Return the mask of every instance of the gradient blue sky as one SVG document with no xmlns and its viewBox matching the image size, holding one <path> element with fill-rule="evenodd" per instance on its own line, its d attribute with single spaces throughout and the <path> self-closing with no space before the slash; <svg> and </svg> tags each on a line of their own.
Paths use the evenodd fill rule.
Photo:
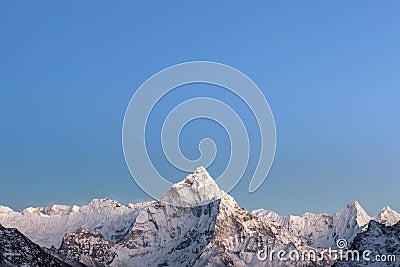
<svg viewBox="0 0 400 267">
<path fill-rule="evenodd" d="M 256 1 L 245 3 L 203 1 L 199 2 L 155 1 L 67 1 L 3 1 L 0 5 L 0 204 L 18 209 L 55 203 L 76 204 L 88 203 L 92 198 L 109 197 L 126 203 L 150 199 L 133 181 L 124 162 L 121 143 L 121 129 L 125 109 L 136 88 L 152 74 L 173 64 L 195 60 L 208 60 L 228 64 L 244 72 L 256 82 L 266 95 L 275 117 L 278 141 L 275 161 L 268 178 L 258 192 L 248 195 L 247 189 L 250 178 L 246 176 L 231 193 L 243 207 L 250 209 L 262 207 L 284 214 L 300 214 L 307 211 L 332 213 L 356 198 L 372 216 L 387 204 L 400 211 L 399 191 L 400 185 L 400 31 L 400 3 L 396 1 L 363 1 Z M 210 173 L 220 173 L 226 160 L 221 143 L 220 158 Z M 208 133 L 224 141 L 224 133 L 217 126 Z M 190 157 L 190 147 L 182 147 Z M 192 137 L 188 126 L 187 135 Z"/>
</svg>

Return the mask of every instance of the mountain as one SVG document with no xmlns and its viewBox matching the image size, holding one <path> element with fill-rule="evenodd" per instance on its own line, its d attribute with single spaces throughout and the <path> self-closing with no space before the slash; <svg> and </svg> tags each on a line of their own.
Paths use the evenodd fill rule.
<svg viewBox="0 0 400 267">
<path fill-rule="evenodd" d="M 369 216 L 357 201 L 353 201 L 340 211 L 332 215 L 307 213 L 301 216 L 281 216 L 271 211 L 260 209 L 254 211 L 251 213 L 269 221 L 275 221 L 283 227 L 301 238 L 307 244 L 314 247 L 336 247 L 336 243 L 338 239 L 345 239 L 350 243 L 358 233 L 365 229 L 368 224 L 371 220 L 384 223 L 386 225 L 392 225 L 400 221 L 400 214 L 387 207 L 384 208 L 377 216 L 373 217 Z"/>
<path fill-rule="evenodd" d="M 400 221 L 400 214 L 397 212 L 393 210 L 388 206 L 385 206 L 378 215 L 374 217 L 374 221 L 380 222 L 385 225 L 390 226 L 395 224 Z"/>
<path fill-rule="evenodd" d="M 277 266 L 281 264 L 276 258 L 270 261 L 260 261 L 257 257 L 258 249 L 277 250 L 295 250 L 300 252 L 312 248 L 305 244 L 297 237 L 276 223 L 271 222 L 267 223 L 258 217 L 239 207 L 235 200 L 230 196 L 222 193 L 204 168 L 199 168 L 192 174 L 166 192 L 160 202 L 153 203 L 140 211 L 134 221 L 131 229 L 124 239 L 116 243 L 109 242 L 97 232 L 81 229 L 65 235 L 60 251 L 60 256 L 66 260 L 74 262 L 80 262 L 88 265 L 99 264 L 110 266 L 251 266 Z M 309 258 L 290 263 L 285 261 L 285 266 L 307 266 L 313 262 Z M 219 200 L 214 193 L 218 196 L 225 195 Z M 184 207 L 175 205 L 184 203 Z M 330 262 L 325 258 L 324 264 Z"/>
<path fill-rule="evenodd" d="M 395 243 L 397 225 L 387 226 L 373 222 L 377 220 L 392 225 L 400 218 L 398 213 L 386 207 L 375 217 L 368 216 L 359 204 L 354 201 L 338 212 L 332 215 L 307 213 L 301 216 L 280 216 L 272 211 L 260 210 L 250 212 L 240 207 L 232 197 L 221 190 L 204 168 L 198 168 L 194 173 L 189 175 L 182 181 L 172 186 L 159 201 L 123 205 L 111 199 L 96 199 L 83 207 L 58 205 L 40 208 L 28 208 L 19 212 L 0 205 L 0 222 L 5 226 L 20 229 L 6 230 L 6 235 L 0 236 L 0 262 L 15 266 L 36 266 L 61 264 L 75 266 L 332 266 L 336 260 L 323 253 L 324 249 L 330 246 L 335 247 L 338 239 L 345 238 L 351 246 L 361 250 L 364 244 L 374 246 L 378 251 L 397 252 Z M 279 260 L 278 253 L 282 252 L 286 260 Z M 14 255 L 18 255 L 13 262 L 9 260 Z M 316 254 L 319 258 L 312 257 L 311 252 Z M 1 251 L 2 247 L 11 249 Z M 42 260 L 39 265 L 36 260 Z"/>
<path fill-rule="evenodd" d="M 357 262 L 351 262 L 345 261 L 339 262 L 334 266 L 364 266 L 368 264 L 368 266 L 399 266 L 400 262 L 400 221 L 394 225 L 390 226 L 371 220 L 367 226 L 367 230 L 357 235 L 354 239 L 349 249 L 359 251 L 361 256 L 363 251 L 369 250 L 371 254 L 368 259 Z M 377 255 L 380 258 L 376 258 Z"/>
<path fill-rule="evenodd" d="M 210 176 L 204 167 L 198 167 L 193 174 L 189 174 L 184 180 L 173 185 L 163 196 L 160 201 L 162 203 L 178 206 L 188 207 L 199 206 L 213 202 L 221 198 L 227 194 L 224 191 L 220 190 L 218 186 L 215 182 Z"/>
<path fill-rule="evenodd" d="M 64 267 L 71 266 L 66 263 L 60 260 L 46 252 L 39 246 L 27 238 L 16 229 L 14 228 L 5 228 L 0 224 L 0 267 L 27 266 L 45 266 Z"/>
<path fill-rule="evenodd" d="M 260 250 L 267 252 L 266 256 L 271 255 L 269 252 L 276 251 L 284 251 L 286 255 L 294 252 L 301 256 L 303 251 L 314 251 L 319 252 L 319 250 L 309 246 L 287 230 L 276 223 L 272 222 L 266 222 L 239 206 L 231 196 L 227 196 L 221 199 L 219 206 L 219 210 L 214 230 L 214 236 L 211 241 L 195 260 L 190 263 L 194 266 L 312 266 L 327 266 L 331 264 L 330 260 L 324 257 L 319 263 L 310 258 L 281 261 L 274 257 L 270 259 L 262 260 L 257 256 Z"/>
<path fill-rule="evenodd" d="M 150 205 L 150 203 L 129 204 L 127 207 L 114 200 L 106 199 L 95 199 L 87 205 L 80 207 L 76 206 L 54 205 L 49 207 L 37 208 L 28 208 L 20 212 L 11 209 L 6 207 L 0 207 L 0 223 L 7 227 L 11 227 L 16 228 L 31 240 L 43 247 L 59 247 L 65 233 L 72 232 L 81 227 L 88 229 L 97 231 L 110 241 L 116 242 L 122 239 L 129 230 L 140 209 Z"/>
</svg>

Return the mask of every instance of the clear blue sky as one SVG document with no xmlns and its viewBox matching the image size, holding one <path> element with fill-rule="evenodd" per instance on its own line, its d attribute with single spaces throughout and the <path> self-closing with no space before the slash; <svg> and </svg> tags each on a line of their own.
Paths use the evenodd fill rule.
<svg viewBox="0 0 400 267">
<path fill-rule="evenodd" d="M 328 213 L 336 211 L 352 200 L 357 199 L 372 216 L 387 204 L 400 211 L 399 191 L 400 185 L 400 30 L 400 3 L 396 1 L 363 1 L 257 1 L 236 3 L 225 1 L 178 2 L 174 1 L 91 1 L 3 1 L 0 5 L 0 204 L 18 209 L 55 203 L 75 204 L 88 203 L 92 198 L 109 197 L 125 203 L 149 199 L 132 180 L 124 161 L 121 143 L 121 129 L 125 109 L 136 88 L 152 74 L 173 64 L 195 60 L 216 61 L 230 65 L 244 72 L 256 82 L 266 95 L 275 117 L 278 141 L 275 161 L 269 176 L 261 188 L 249 197 L 247 190 L 250 179 L 246 178 L 230 193 L 247 209 L 263 207 L 284 214 L 300 214 L 307 211 Z M 221 158 L 211 172 L 219 173 L 226 158 Z M 217 126 L 212 132 L 223 139 Z M 189 156 L 191 149 L 183 147 Z"/>
</svg>

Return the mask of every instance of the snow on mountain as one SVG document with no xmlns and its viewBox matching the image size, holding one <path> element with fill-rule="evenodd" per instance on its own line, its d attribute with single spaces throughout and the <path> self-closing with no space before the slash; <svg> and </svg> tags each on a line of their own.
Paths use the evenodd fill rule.
<svg viewBox="0 0 400 267">
<path fill-rule="evenodd" d="M 14 228 L 5 228 L 0 223 L 0 266 L 4 267 L 25 266 L 44 266 L 65 267 L 70 266 L 54 257 L 46 252 L 39 246 L 27 238 L 16 229 Z"/>
<path fill-rule="evenodd" d="M 280 225 L 301 238 L 306 243 L 311 246 L 318 247 L 335 247 L 337 239 L 344 238 L 349 241 L 353 239 L 358 232 L 366 225 L 371 218 L 366 213 L 359 204 L 359 203 L 355 201 L 348 204 L 344 209 L 332 215 L 307 213 L 301 216 L 280 216 L 272 212 L 261 210 L 252 211 L 253 213 L 267 220 L 272 220 L 278 222 Z"/>
<path fill-rule="evenodd" d="M 313 251 L 320 252 L 319 250 L 311 247 L 306 244 L 299 238 L 278 224 L 272 221 L 265 221 L 240 207 L 232 197 L 228 195 L 221 199 L 215 227 L 214 237 L 204 250 L 200 254 L 190 265 L 197 266 L 329 266 L 333 263 L 326 256 L 322 260 L 316 261 L 308 257 L 301 259 L 282 261 L 277 258 L 276 255 L 271 258 L 269 252 L 285 251 L 287 259 L 289 253 L 296 253 L 300 256 L 303 251 Z M 259 250 L 266 251 L 267 259 L 263 260 L 258 257 Z"/>
<path fill-rule="evenodd" d="M 332 215 L 307 213 L 301 216 L 281 216 L 271 211 L 260 209 L 253 211 L 252 214 L 256 215 L 266 220 L 274 221 L 280 224 L 280 225 L 301 238 L 305 242 L 310 245 L 316 247 L 336 247 L 336 241 L 340 238 L 344 238 L 350 243 L 356 235 L 363 230 L 371 219 L 384 223 L 388 225 L 392 225 L 400 220 L 400 214 L 386 207 L 375 217 L 370 217 L 360 205 L 357 201 L 353 201 L 340 211 Z"/>
<path fill-rule="evenodd" d="M 59 247 L 65 233 L 72 232 L 81 227 L 100 232 L 108 240 L 115 242 L 123 238 L 130 228 L 133 221 L 141 208 L 145 207 L 151 203 L 132 204 L 125 206 L 113 200 L 107 199 L 94 199 L 87 205 L 80 207 L 76 206 L 54 205 L 49 207 L 37 208 L 28 208 L 20 212 L 9 209 L 2 208 L 0 214 L 0 223 L 7 227 L 16 228 L 22 233 L 34 242 L 43 247 Z"/>
<path fill-rule="evenodd" d="M 326 244 L 332 245 L 333 242 L 335 245 L 338 238 L 345 239 L 350 243 L 358 233 L 367 225 L 371 218 L 360 205 L 357 201 L 354 201 L 349 204 L 343 209 L 333 215 L 333 222 L 334 228 L 333 232 L 329 231 L 329 234 L 332 233 L 332 238 L 330 239 L 328 238 Z"/>
<path fill-rule="evenodd" d="M 13 211 L 11 208 L 4 206 L 0 205 L 0 213 L 5 213 Z"/>
<path fill-rule="evenodd" d="M 220 190 L 218 186 L 208 173 L 204 167 L 198 167 L 193 174 L 189 174 L 184 180 L 175 184 L 165 193 L 160 202 L 173 205 L 180 206 L 189 206 L 189 207 L 202 205 L 207 204 L 221 198 L 226 194 L 224 191 Z"/>
<path fill-rule="evenodd" d="M 189 264 L 211 240 L 214 235 L 214 229 L 219 203 L 218 197 L 220 193 L 218 188 L 204 168 L 199 168 L 194 174 L 187 176 L 185 180 L 173 186 L 165 195 L 161 201 L 152 203 L 139 211 L 137 215 L 132 221 L 132 227 L 122 240 L 113 244 L 107 243 L 105 239 L 96 232 L 92 232 L 81 230 L 65 235 L 60 253 L 65 259 L 90 265 L 90 261 L 111 266 L 184 266 Z M 173 199 L 175 204 L 184 204 L 184 207 L 169 204 Z M 217 200 L 204 205 L 199 204 L 213 199 Z M 107 252 L 109 256 L 104 258 Z M 217 195 L 212 195 L 215 191 Z"/>
<path fill-rule="evenodd" d="M 278 214 L 272 211 L 262 209 L 258 209 L 253 211 L 252 210 L 252 214 L 257 216 L 265 220 L 272 221 L 276 222 L 284 228 L 287 229 L 289 228 L 289 216 L 281 216 Z"/>
<path fill-rule="evenodd" d="M 399 222 L 400 220 L 400 214 L 397 212 L 393 210 L 388 206 L 385 206 L 378 215 L 374 217 L 374 220 L 381 223 L 387 225 L 385 226 L 390 226 L 395 224 Z"/>
<path fill-rule="evenodd" d="M 357 235 L 354 239 L 349 249 L 359 251 L 361 256 L 362 255 L 364 251 L 368 250 L 372 253 L 365 260 L 360 256 L 361 261 L 345 261 L 339 262 L 334 266 L 366 266 L 364 265 L 373 266 L 399 266 L 400 260 L 400 221 L 394 225 L 390 226 L 371 220 L 367 226 L 367 230 Z"/>
<path fill-rule="evenodd" d="M 312 249 L 291 233 L 274 222 L 267 222 L 239 207 L 235 200 L 227 194 L 220 199 L 220 190 L 211 179 L 205 169 L 198 169 L 194 174 L 190 175 L 183 181 L 174 186 L 166 194 L 167 199 L 173 195 L 178 202 L 188 206 L 182 207 L 167 204 L 163 201 L 153 203 L 140 211 L 134 220 L 131 230 L 121 241 L 114 243 L 108 242 L 97 232 L 80 229 L 75 232 L 65 235 L 63 243 L 60 249 L 60 254 L 65 260 L 79 262 L 92 266 L 96 264 L 103 264 L 109 266 L 251 266 L 302 266 L 309 266 L 312 261 L 307 259 L 290 263 L 286 262 L 278 262 L 276 258 L 271 261 L 262 261 L 257 258 L 257 251 L 266 247 L 270 250 L 274 249 L 297 250 Z M 202 205 L 197 205 L 211 199 L 215 201 Z M 324 265 L 330 262 L 326 259 L 320 263 Z M 190 196 L 187 192 L 195 192 L 195 196 Z M 200 191 L 200 195 L 196 195 Z"/>
<path fill-rule="evenodd" d="M 0 222 L 7 227 L 17 227 L 21 232 L 12 232 L 19 241 L 12 246 L 15 252 L 2 251 L 2 246 L 7 248 L 3 241 L 10 238 L 0 238 L 0 262 L 4 261 L 4 256 L 21 255 L 23 265 L 38 265 L 31 255 L 31 250 L 41 257 L 63 261 L 74 266 L 263 266 L 331 266 L 334 262 L 325 255 L 322 260 L 315 261 L 308 255 L 303 259 L 284 261 L 279 261 L 276 256 L 266 260 L 258 259 L 260 250 L 269 252 L 274 251 L 296 252 L 299 256 L 306 251 L 314 251 L 318 254 L 326 247 L 335 248 L 337 239 L 344 238 L 359 250 L 363 249 L 362 243 L 373 247 L 380 251 L 397 251 L 398 226 L 383 226 L 370 220 L 374 219 L 389 225 L 394 224 L 400 217 L 398 213 L 386 207 L 375 217 L 371 219 L 356 201 L 350 203 L 342 210 L 332 215 L 307 213 L 301 216 L 280 216 L 272 211 L 256 210 L 251 213 L 240 207 L 234 199 L 220 189 L 204 168 L 200 167 L 182 181 L 174 185 L 168 190 L 160 201 L 125 205 L 109 199 L 96 199 L 83 207 L 75 206 L 55 205 L 39 208 L 28 208 L 19 212 L 0 205 Z M 53 248 L 45 249 L 33 244 L 29 239 L 44 247 Z M 23 254 L 24 247 L 27 253 Z"/>
<path fill-rule="evenodd" d="M 60 250 L 60 254 L 67 260 L 71 261 L 80 262 L 92 266 L 91 262 L 102 264 L 109 266 L 187 266 L 210 241 L 214 233 L 215 218 L 218 211 L 218 205 L 214 202 L 203 206 L 187 207 L 180 207 L 162 204 L 158 202 L 153 204 L 145 209 L 141 210 L 135 219 L 132 228 L 122 241 L 113 244 L 106 241 L 98 233 L 80 229 L 78 231 L 65 235 L 63 243 Z"/>
</svg>

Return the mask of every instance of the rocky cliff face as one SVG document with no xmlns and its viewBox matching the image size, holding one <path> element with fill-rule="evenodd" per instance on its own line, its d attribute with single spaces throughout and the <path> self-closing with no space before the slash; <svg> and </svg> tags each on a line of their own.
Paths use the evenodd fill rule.
<svg viewBox="0 0 400 267">
<path fill-rule="evenodd" d="M 46 252 L 39 246 L 27 238 L 16 229 L 14 228 L 6 228 L 0 225 L 0 266 L 11 266 L 9 267 L 18 266 L 54 266 L 64 267 L 71 266 L 67 264 Z"/>
<path fill-rule="evenodd" d="M 364 265 L 373 266 L 399 266 L 400 262 L 400 222 L 399 222 L 392 226 L 385 225 L 372 220 L 368 225 L 366 231 L 358 234 L 354 239 L 349 249 L 359 251 L 360 255 L 367 250 L 371 253 L 369 253 L 368 259 L 364 259 L 360 258 L 360 261 L 356 262 L 342 261 L 337 263 L 335 266 L 366 266 Z"/>
</svg>

